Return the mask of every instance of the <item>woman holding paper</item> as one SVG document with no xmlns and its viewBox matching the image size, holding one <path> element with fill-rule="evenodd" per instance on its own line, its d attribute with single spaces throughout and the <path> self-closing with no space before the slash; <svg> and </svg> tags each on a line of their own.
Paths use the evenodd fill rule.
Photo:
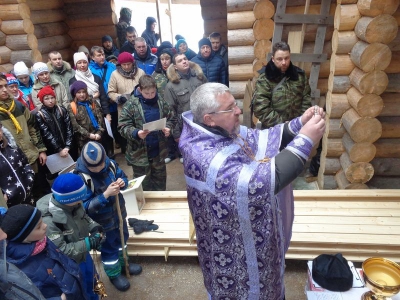
<svg viewBox="0 0 400 300">
<path fill-rule="evenodd" d="M 51 86 L 45 86 L 39 91 L 38 96 L 39 100 L 43 104 L 36 115 L 37 124 L 38 124 L 43 141 L 47 149 L 46 152 L 47 156 L 53 155 L 58 153 L 61 157 L 68 157 L 69 154 L 75 161 L 77 158 L 77 154 L 76 147 L 73 147 L 73 129 L 70 117 L 65 107 L 56 104 L 56 98 L 54 90 Z M 51 175 L 47 169 L 47 178 L 52 179 L 56 178 L 58 174 Z"/>
</svg>

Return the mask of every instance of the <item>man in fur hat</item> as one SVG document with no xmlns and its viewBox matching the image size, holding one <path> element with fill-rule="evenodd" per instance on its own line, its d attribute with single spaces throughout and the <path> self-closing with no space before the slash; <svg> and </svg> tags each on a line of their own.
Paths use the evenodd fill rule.
<svg viewBox="0 0 400 300">
<path fill-rule="evenodd" d="M 190 97 L 195 89 L 207 81 L 207 79 L 203 73 L 202 68 L 197 64 L 189 61 L 185 55 L 186 54 L 175 54 L 172 59 L 172 63 L 167 70 L 167 76 L 169 80 L 165 88 L 164 95 L 165 99 L 174 111 L 178 119 L 178 121 L 173 131 L 173 137 L 178 144 L 182 129 L 182 120 L 181 116 L 183 112 L 190 110 Z M 181 163 L 184 161 L 180 158 Z"/>
</svg>

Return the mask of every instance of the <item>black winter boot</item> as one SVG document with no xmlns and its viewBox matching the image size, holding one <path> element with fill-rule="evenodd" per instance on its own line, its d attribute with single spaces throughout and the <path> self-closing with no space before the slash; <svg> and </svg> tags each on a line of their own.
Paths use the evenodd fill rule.
<svg viewBox="0 0 400 300">
<path fill-rule="evenodd" d="M 138 275 L 142 272 L 142 268 L 139 264 L 129 263 L 129 271 L 130 275 Z M 124 266 L 120 268 L 122 269 L 121 270 L 122 274 L 126 274 L 126 270 Z"/>
<path fill-rule="evenodd" d="M 118 277 L 111 279 L 110 280 L 113 285 L 120 291 L 125 291 L 129 289 L 130 285 L 130 284 L 128 280 L 125 276 L 121 275 L 118 276 Z"/>
</svg>

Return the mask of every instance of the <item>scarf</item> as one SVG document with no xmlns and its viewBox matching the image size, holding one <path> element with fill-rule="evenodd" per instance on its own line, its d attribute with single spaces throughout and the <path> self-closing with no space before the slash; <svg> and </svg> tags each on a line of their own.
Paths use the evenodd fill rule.
<svg viewBox="0 0 400 300">
<path fill-rule="evenodd" d="M 154 98 L 150 99 L 145 99 L 141 93 L 139 96 L 138 94 L 138 99 L 139 97 L 140 101 L 148 105 L 151 105 L 152 106 L 157 103 L 158 99 L 158 94 L 156 94 Z"/>
<path fill-rule="evenodd" d="M 46 235 L 43 239 L 36 242 L 35 245 L 34 249 L 31 255 L 32 256 L 34 256 L 38 254 L 43 251 L 46 246 L 47 242 L 47 238 Z"/>
<path fill-rule="evenodd" d="M 137 71 L 137 68 L 135 63 L 133 63 L 133 67 L 131 71 L 127 72 L 123 70 L 121 66 L 117 66 L 117 71 L 124 77 L 130 79 L 134 79 L 136 75 Z"/>
<path fill-rule="evenodd" d="M 22 133 L 22 128 L 18 121 L 11 112 L 12 111 L 14 110 L 15 106 L 15 102 L 16 101 L 12 100 L 10 108 L 8 110 L 1 107 L 0 108 L 0 112 L 2 112 L 7 113 L 9 117 L 13 123 L 16 129 L 16 133 L 19 134 L 21 131 Z"/>
<path fill-rule="evenodd" d="M 89 105 L 89 102 L 87 101 L 82 101 L 84 102 L 77 101 L 78 105 L 85 106 L 87 112 L 92 124 L 96 131 L 99 130 L 99 126 L 97 121 Z"/>
<path fill-rule="evenodd" d="M 95 82 L 94 77 L 90 69 L 86 69 L 88 70 L 84 72 L 79 70 L 76 70 L 75 75 L 75 77 L 77 80 L 85 82 L 87 86 L 87 88 L 89 95 L 93 95 L 95 93 L 99 91 L 99 85 Z"/>
</svg>

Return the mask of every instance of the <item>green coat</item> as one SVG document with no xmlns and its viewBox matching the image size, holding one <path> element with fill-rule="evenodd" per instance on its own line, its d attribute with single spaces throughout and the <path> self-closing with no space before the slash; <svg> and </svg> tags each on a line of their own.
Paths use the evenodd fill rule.
<svg viewBox="0 0 400 300">
<path fill-rule="evenodd" d="M 68 99 L 72 99 L 69 89 L 70 84 L 69 83 L 70 79 L 75 76 L 75 71 L 68 62 L 63 61 L 63 70 L 60 72 L 56 71 L 51 64 L 51 62 L 48 62 L 47 65 L 49 69 L 51 78 L 62 83 L 67 93 Z"/>
<path fill-rule="evenodd" d="M 145 122 L 144 114 L 141 103 L 137 97 L 131 95 L 131 98 L 123 105 L 121 113 L 118 120 L 118 129 L 121 135 L 128 140 L 126 155 L 125 155 L 128 165 L 143 166 L 149 166 L 149 161 L 147 151 L 146 141 L 139 138 L 137 139 L 133 137 L 133 133 L 137 129 L 141 131 Z M 171 129 L 171 136 L 172 134 L 172 130 L 176 123 L 176 118 L 173 112 L 170 108 L 168 104 L 164 101 L 162 97 L 159 97 L 158 103 L 160 114 L 160 118 L 167 118 L 167 122 L 166 127 Z M 168 154 L 167 139 L 162 131 L 158 131 L 158 135 L 160 154 L 159 153 L 160 160 L 164 161 Z"/>
<path fill-rule="evenodd" d="M 58 203 L 53 197 L 51 193 L 39 199 L 36 204 L 37 208 L 41 211 L 43 220 L 47 227 L 46 235 L 62 252 L 79 264 L 85 260 L 86 254 L 90 249 L 86 249 L 86 244 L 84 238 L 89 236 L 91 230 L 100 225 L 91 219 L 86 213 L 84 208 L 81 203 L 74 206 L 69 206 Z"/>
<path fill-rule="evenodd" d="M 0 112 L 0 120 L 5 128 L 7 128 L 13 136 L 17 145 L 23 152 L 26 156 L 28 160 L 29 164 L 33 164 L 38 158 L 40 152 L 45 152 L 47 149 L 44 144 L 38 128 L 36 124 L 36 119 L 34 115 L 30 113 L 29 109 L 21 104 L 16 102 L 16 104 L 12 112 L 11 112 L 17 120 L 22 128 L 22 132 L 17 134 L 15 126 L 8 114 L 4 112 Z M 11 97 L 5 101 L 0 101 L 0 107 L 7 109 L 11 106 L 12 101 L 15 101 Z"/>
<path fill-rule="evenodd" d="M 265 71 L 258 77 L 255 88 L 252 101 L 254 115 L 257 117 L 262 124 L 263 129 L 272 127 L 278 124 L 291 120 L 296 117 L 300 116 L 311 106 L 310 87 L 305 72 L 301 69 L 291 64 L 286 73 L 282 73 L 277 69 L 271 60 L 267 65 Z M 281 81 L 284 76 L 286 79 L 274 92 L 274 89 Z"/>
</svg>

